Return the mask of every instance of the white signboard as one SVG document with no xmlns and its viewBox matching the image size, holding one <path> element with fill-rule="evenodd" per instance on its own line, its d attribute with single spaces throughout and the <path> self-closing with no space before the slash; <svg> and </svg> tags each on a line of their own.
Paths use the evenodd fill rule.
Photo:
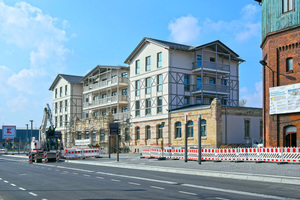
<svg viewBox="0 0 300 200">
<path fill-rule="evenodd" d="M 280 114 L 289 113 L 300 112 L 300 84 L 293 84 L 291 85 L 281 86 L 277 87 L 269 88 L 270 98 L 270 107 L 269 111 L 270 115 L 275 114 Z"/>
<path fill-rule="evenodd" d="M 85 139 L 83 140 L 75 140 L 75 145 L 79 146 L 82 145 L 89 145 L 90 144 L 90 140 L 89 139 Z"/>
<path fill-rule="evenodd" d="M 14 139 L 16 136 L 16 126 L 2 126 L 2 139 Z"/>
</svg>

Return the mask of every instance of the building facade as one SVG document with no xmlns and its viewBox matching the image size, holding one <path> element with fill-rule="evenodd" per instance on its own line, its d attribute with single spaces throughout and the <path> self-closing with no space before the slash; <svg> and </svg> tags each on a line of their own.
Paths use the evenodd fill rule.
<svg viewBox="0 0 300 200">
<path fill-rule="evenodd" d="M 298 85 L 300 77 L 299 70 L 300 56 L 300 0 L 257 0 L 262 6 L 262 42 L 261 47 L 263 51 L 263 59 L 261 63 L 263 66 L 263 114 L 264 146 L 271 147 L 294 147 L 300 145 L 300 109 L 293 109 L 293 104 L 297 105 L 298 93 L 294 92 L 299 89 Z M 287 90 L 287 87 L 292 87 L 295 95 L 284 96 L 284 95 L 274 97 L 275 93 L 269 91 L 277 91 L 291 94 L 292 90 Z M 279 98 L 283 99 L 281 103 Z"/>
<path fill-rule="evenodd" d="M 244 61 L 233 51 L 220 41 L 216 41 L 199 46 L 194 47 L 150 38 L 144 38 L 124 62 L 130 66 L 130 86 L 131 90 L 130 94 L 131 132 L 133 145 L 143 146 L 144 145 L 152 146 L 157 144 L 157 140 L 146 136 L 145 140 L 140 138 L 139 131 L 144 131 L 153 132 L 161 121 L 165 122 L 163 132 L 159 135 L 159 139 L 163 139 L 165 145 L 171 145 L 172 141 L 171 135 L 170 116 L 172 110 L 191 105 L 201 104 L 210 105 L 214 98 L 219 98 L 223 105 L 232 106 L 238 106 L 239 102 L 239 64 Z M 140 127 L 140 130 L 136 130 L 132 127 Z M 146 121 L 150 126 L 144 127 Z"/>
<path fill-rule="evenodd" d="M 62 131 L 62 142 L 66 147 L 70 147 L 70 137 L 71 130 L 74 125 L 77 118 L 81 118 L 82 112 L 82 101 L 83 87 L 81 82 L 82 76 L 78 76 L 62 74 L 58 74 L 54 81 L 49 89 L 53 93 L 52 96 L 53 101 L 52 108 L 53 108 L 52 115 L 53 119 L 52 120 L 57 131 Z"/>
</svg>

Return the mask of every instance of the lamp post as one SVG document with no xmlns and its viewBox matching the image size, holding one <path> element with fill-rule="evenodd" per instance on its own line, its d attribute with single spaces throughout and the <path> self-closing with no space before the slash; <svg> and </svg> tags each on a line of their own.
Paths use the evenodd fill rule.
<svg viewBox="0 0 300 200">
<path fill-rule="evenodd" d="M 264 60 L 260 60 L 262 61 L 259 61 L 261 65 L 264 65 L 262 66 L 266 67 L 272 71 L 272 87 L 274 87 L 274 75 L 275 71 L 269 67 L 266 61 Z"/>
<path fill-rule="evenodd" d="M 31 123 L 31 136 L 30 141 L 32 141 L 32 137 L 33 129 L 33 120 L 29 120 Z"/>
<path fill-rule="evenodd" d="M 24 151 L 24 153 L 26 148 L 27 150 L 28 142 L 28 124 L 25 124 L 27 128 L 26 135 L 25 145 L 26 144 Z"/>
</svg>

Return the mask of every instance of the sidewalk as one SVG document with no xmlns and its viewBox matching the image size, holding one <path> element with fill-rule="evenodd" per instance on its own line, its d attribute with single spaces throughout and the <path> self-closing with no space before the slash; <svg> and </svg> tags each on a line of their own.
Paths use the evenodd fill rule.
<svg viewBox="0 0 300 200">
<path fill-rule="evenodd" d="M 200 166 L 197 161 L 188 161 L 187 163 L 182 160 L 164 160 L 141 158 L 139 154 L 120 154 L 119 162 L 118 163 L 116 154 L 112 154 L 110 160 L 107 155 L 103 155 L 103 157 L 98 159 L 72 160 L 65 161 L 71 163 L 104 166 L 132 169 L 136 169 L 152 171 L 156 171 L 203 176 L 237 179 L 242 180 L 248 180 L 268 182 L 293 184 L 300 185 L 300 164 L 288 164 L 266 163 L 244 162 L 224 162 L 202 161 Z"/>
</svg>

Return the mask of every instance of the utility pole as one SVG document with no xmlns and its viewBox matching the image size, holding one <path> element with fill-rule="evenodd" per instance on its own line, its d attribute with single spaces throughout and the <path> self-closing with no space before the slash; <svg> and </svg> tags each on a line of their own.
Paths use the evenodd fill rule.
<svg viewBox="0 0 300 200">
<path fill-rule="evenodd" d="M 24 149 L 24 153 L 27 148 L 28 144 L 28 124 L 25 124 L 27 128 L 26 134 L 26 138 L 25 143 L 26 144 Z"/>
<path fill-rule="evenodd" d="M 31 134 L 30 143 L 32 141 L 33 127 L 33 120 L 30 120 L 31 124 Z"/>
</svg>

